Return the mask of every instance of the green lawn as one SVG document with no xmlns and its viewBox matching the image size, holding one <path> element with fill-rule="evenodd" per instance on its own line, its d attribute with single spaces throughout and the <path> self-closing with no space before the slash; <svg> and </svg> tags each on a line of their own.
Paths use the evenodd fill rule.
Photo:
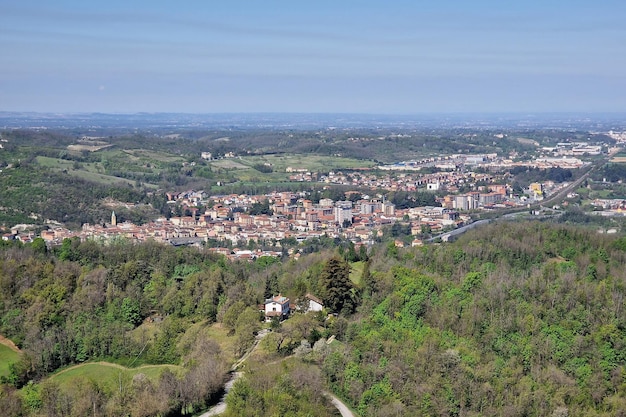
<svg viewBox="0 0 626 417">
<path fill-rule="evenodd" d="M 48 157 L 44 156 L 36 156 L 36 160 L 39 165 L 50 168 L 59 170 L 68 169 L 68 170 L 72 168 L 74 164 L 74 161 L 64 160 L 64 159 Z"/>
<path fill-rule="evenodd" d="M 216 342 L 220 347 L 225 357 L 229 362 L 233 362 L 237 359 L 235 353 L 235 344 L 236 338 L 233 336 L 228 336 L 227 331 L 221 327 L 221 324 L 216 323 L 207 328 L 207 332 L 210 338 Z"/>
<path fill-rule="evenodd" d="M 7 376 L 9 372 L 9 364 L 15 362 L 19 359 L 19 354 L 8 347 L 0 343 L 0 376 Z"/>
<path fill-rule="evenodd" d="M 353 284 L 358 287 L 360 287 L 362 283 L 361 282 L 364 266 L 364 262 L 360 261 L 358 262 L 353 262 L 350 264 L 351 268 L 350 275 L 350 279 Z"/>
<path fill-rule="evenodd" d="M 61 388 L 69 388 L 78 381 L 91 380 L 96 380 L 108 387 L 113 388 L 121 382 L 132 381 L 133 377 L 138 374 L 143 374 L 153 381 L 157 381 L 163 371 L 167 369 L 180 376 L 184 371 L 183 367 L 175 365 L 144 365 L 133 368 L 129 368 L 115 363 L 107 362 L 91 362 L 64 369 L 50 376 L 49 380 L 58 383 Z M 234 344 L 237 338 L 227 335 L 226 331 L 217 323 L 205 328 L 205 324 L 201 323 L 194 324 L 198 331 L 206 331 L 210 338 L 216 341 L 220 346 L 225 356 L 228 360 L 234 361 L 235 357 L 234 352 Z M 140 333 L 145 332 L 144 336 L 153 334 L 157 330 L 158 325 L 150 324 L 152 325 L 142 326 L 142 330 L 133 333 L 133 337 L 141 337 Z"/>
<path fill-rule="evenodd" d="M 220 160 L 210 162 L 211 167 L 214 167 L 224 169 L 252 169 L 249 165 L 242 163 L 235 159 L 224 159 Z"/>
<path fill-rule="evenodd" d="M 65 369 L 51 376 L 50 380 L 58 383 L 61 388 L 68 388 L 78 380 L 95 380 L 104 385 L 111 388 L 115 387 L 121 381 L 128 381 L 138 374 L 143 374 L 151 380 L 156 381 L 164 370 L 168 369 L 175 373 L 181 372 L 183 368 L 173 365 L 146 365 L 135 368 L 126 368 L 116 364 L 103 362 L 97 363 L 88 363 Z"/>
<path fill-rule="evenodd" d="M 69 174 L 89 181 L 106 185 L 119 184 L 123 183 L 133 185 L 137 182 L 136 181 L 123 178 L 90 172 L 82 170 L 68 170 Z M 157 188 L 157 186 L 151 184 L 143 183 L 143 185 L 148 187 Z"/>
</svg>

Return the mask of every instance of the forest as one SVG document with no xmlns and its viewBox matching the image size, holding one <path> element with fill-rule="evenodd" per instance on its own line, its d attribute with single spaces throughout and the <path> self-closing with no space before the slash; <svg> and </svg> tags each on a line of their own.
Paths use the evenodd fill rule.
<svg viewBox="0 0 626 417">
<path fill-rule="evenodd" d="M 362 416 L 615 416 L 626 411 L 626 314 L 623 307 L 626 288 L 626 238 L 561 223 L 500 221 L 468 232 L 455 242 L 400 249 L 390 240 L 360 251 L 346 245 L 321 247 L 298 260 L 261 258 L 253 262 L 232 262 L 205 249 L 117 241 L 105 245 L 91 241 L 65 240 L 61 246 L 48 248 L 39 238 L 29 245 L 2 241 L 0 248 L 0 334 L 15 342 L 21 353 L 1 374 L 0 409 L 13 416 L 177 416 L 198 414 L 219 397 L 231 364 L 252 346 L 260 329 L 269 330 L 228 396 L 226 416 L 321 416 L 336 413 L 323 393 L 333 392 Z M 258 307 L 267 297 L 282 293 L 299 306 L 307 293 L 321 297 L 326 308 L 322 314 L 295 312 L 287 321 L 264 323 Z M 132 373 L 115 375 L 112 383 L 85 374 L 69 378 L 79 364 L 118 366 Z"/>
</svg>

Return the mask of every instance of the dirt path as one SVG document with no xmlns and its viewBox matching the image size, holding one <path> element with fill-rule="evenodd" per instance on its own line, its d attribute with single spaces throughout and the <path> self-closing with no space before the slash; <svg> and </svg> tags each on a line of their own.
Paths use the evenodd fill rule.
<svg viewBox="0 0 626 417">
<path fill-rule="evenodd" d="M 325 392 L 324 394 L 331 399 L 331 402 L 340 413 L 342 417 L 355 417 L 355 416 L 352 412 L 344 403 L 331 393 Z"/>
<path fill-rule="evenodd" d="M 255 342 L 251 347 L 231 368 L 231 379 L 225 384 L 224 394 L 218 403 L 210 408 L 209 410 L 199 416 L 200 417 L 210 417 L 222 414 L 226 409 L 226 396 L 234 384 L 243 374 L 242 372 L 238 372 L 237 370 L 257 348 L 260 342 L 260 341 L 270 332 L 266 329 L 259 332 L 255 338 Z"/>
<path fill-rule="evenodd" d="M 20 349 L 9 339 L 5 338 L 4 336 L 0 335 L 0 344 L 2 344 L 8 347 L 12 350 L 18 353 L 21 353 Z"/>
<path fill-rule="evenodd" d="M 265 330 L 261 330 L 255 338 L 255 340 L 251 348 L 231 367 L 231 371 L 236 371 L 248 358 L 256 349 L 260 342 L 269 332 L 266 328 Z"/>
<path fill-rule="evenodd" d="M 226 396 L 238 378 L 239 379 L 243 374 L 243 372 L 238 372 L 237 370 L 257 348 L 260 342 L 269 332 L 265 330 L 257 335 L 255 342 L 251 348 L 233 365 L 231 369 L 232 375 L 231 379 L 226 383 L 224 394 L 219 403 L 213 406 L 207 411 L 198 417 L 211 417 L 219 415 L 226 411 Z M 340 400 L 332 394 L 324 391 L 324 395 L 330 398 L 331 402 L 343 417 L 355 417 L 351 410 Z M 283 358 L 271 363 L 278 363 L 283 361 L 287 358 Z"/>
<path fill-rule="evenodd" d="M 226 411 L 226 397 L 236 381 L 242 376 L 243 372 L 234 372 L 231 379 L 227 382 L 224 388 L 224 393 L 219 403 L 214 406 L 210 408 L 210 410 L 198 417 L 210 417 L 220 415 Z"/>
</svg>

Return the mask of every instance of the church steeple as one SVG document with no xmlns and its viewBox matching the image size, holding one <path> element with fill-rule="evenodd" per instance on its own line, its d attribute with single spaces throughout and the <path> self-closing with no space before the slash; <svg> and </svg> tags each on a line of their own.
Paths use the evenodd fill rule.
<svg viewBox="0 0 626 417">
<path fill-rule="evenodd" d="M 116 215 L 114 211 L 112 211 L 111 218 L 111 224 L 112 226 L 116 226 L 117 224 L 117 219 Z"/>
</svg>

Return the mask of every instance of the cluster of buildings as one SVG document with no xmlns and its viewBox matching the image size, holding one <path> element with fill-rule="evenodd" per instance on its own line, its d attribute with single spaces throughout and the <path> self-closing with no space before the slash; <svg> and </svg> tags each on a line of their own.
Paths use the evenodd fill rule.
<svg viewBox="0 0 626 417">
<path fill-rule="evenodd" d="M 265 300 L 264 304 L 259 306 L 260 311 L 264 313 L 265 321 L 269 322 L 273 319 L 285 320 L 291 313 L 298 310 L 305 312 L 318 312 L 323 310 L 324 306 L 323 301 L 317 297 L 311 294 L 306 294 L 301 301 L 300 305 L 291 302 L 290 299 L 280 294 Z"/>
<path fill-rule="evenodd" d="M 195 209 L 190 215 L 161 218 L 143 225 L 138 225 L 128 222 L 118 222 L 114 211 L 108 224 L 83 224 L 81 231 L 71 231 L 61 227 L 54 227 L 42 232 L 41 237 L 51 244 L 58 244 L 68 237 L 107 240 L 123 238 L 139 241 L 152 240 L 177 244 L 186 244 L 208 242 L 220 242 L 229 247 L 245 247 L 255 242 L 267 247 L 277 246 L 276 252 L 230 251 L 238 257 L 277 256 L 282 255 L 280 242 L 284 239 L 294 239 L 298 242 L 311 238 L 326 236 L 347 238 L 358 242 L 371 240 L 381 228 L 398 220 L 394 204 L 382 201 L 337 201 L 322 199 L 316 204 L 293 193 L 277 193 L 270 196 L 229 195 L 215 197 L 210 208 L 199 214 Z M 252 204 L 270 199 L 272 214 L 255 215 L 245 214 Z M 180 201 L 197 201 L 188 195 Z"/>
<path fill-rule="evenodd" d="M 429 158 L 417 161 L 408 161 L 378 167 L 383 173 L 376 173 L 365 169 L 348 172 L 339 171 L 326 173 L 320 173 L 303 170 L 291 170 L 290 180 L 298 182 L 320 182 L 328 184 L 357 187 L 363 189 L 401 191 L 412 192 L 420 190 L 457 192 L 465 188 L 476 188 L 480 184 L 497 187 L 497 183 L 505 183 L 507 179 L 507 172 L 510 168 L 519 167 L 545 169 L 552 168 L 577 169 L 589 164 L 576 157 L 582 155 L 595 155 L 602 152 L 602 146 L 564 143 L 554 148 L 544 148 L 544 154 L 537 158 L 525 161 L 517 161 L 500 157 L 495 154 L 473 155 L 457 155 Z"/>
<path fill-rule="evenodd" d="M 215 251 L 234 259 L 253 259 L 263 256 L 282 256 L 286 253 L 281 242 L 288 238 L 291 244 L 313 238 L 327 237 L 348 239 L 357 244 L 368 244 L 383 233 L 383 228 L 397 222 L 407 224 L 416 239 L 427 230 L 431 233 L 453 229 L 472 221 L 467 211 L 501 201 L 505 198 L 505 188 L 496 187 L 494 191 L 445 196 L 441 201 L 441 206 L 428 206 L 399 210 L 391 203 L 382 199 L 363 198 L 341 201 L 322 199 L 315 203 L 307 199 L 305 193 L 278 192 L 267 195 L 225 195 L 206 198 L 202 192 L 192 192 L 169 194 L 173 204 L 181 204 L 188 208 L 188 216 L 163 217 L 142 225 L 118 221 L 116 214 L 112 213 L 110 222 L 103 224 L 84 224 L 80 230 L 74 231 L 58 226 L 51 226 L 39 235 L 50 245 L 59 244 L 66 238 L 91 239 L 105 241 L 124 239 L 135 241 L 151 240 L 178 245 L 211 243 Z M 248 215 L 250 206 L 261 202 L 267 203 L 272 214 Z M 31 240 L 37 236 L 32 233 L 4 237 Z M 206 204 L 207 208 L 200 214 L 198 207 Z M 262 251 L 257 247 L 271 248 Z"/>
<path fill-rule="evenodd" d="M 332 238 L 339 237 L 349 239 L 356 243 L 371 243 L 374 238 L 382 234 L 383 227 L 399 221 L 409 221 L 415 234 L 419 234 L 423 225 L 428 225 L 433 230 L 440 230 L 446 227 L 455 227 L 471 218 L 445 208 L 438 207 L 404 210 L 397 210 L 393 204 L 382 200 L 335 201 L 325 198 L 314 204 L 300 194 L 288 193 L 275 193 L 271 195 L 256 196 L 236 195 L 214 197 L 212 206 L 200 214 L 195 212 L 191 215 L 163 218 L 141 225 L 118 221 L 116 214 L 112 213 L 110 222 L 103 224 L 84 224 L 80 231 L 70 230 L 58 225 L 50 226 L 38 236 L 51 245 L 60 244 L 66 238 L 92 239 L 106 242 L 121 239 L 136 241 L 152 240 L 177 245 L 212 243 L 216 251 L 236 259 L 252 259 L 262 256 L 280 256 L 284 255 L 282 241 L 287 238 L 292 243 L 325 236 Z M 272 214 L 246 215 L 246 209 L 256 202 L 269 200 Z M 3 239 L 18 239 L 28 242 L 37 237 L 32 231 L 19 233 L 16 228 L 13 234 L 4 235 Z M 183 200 L 196 201 L 191 193 L 179 195 Z M 272 250 L 249 249 L 263 246 Z"/>
<path fill-rule="evenodd" d="M 583 142 L 559 142 L 553 147 L 541 147 L 542 151 L 556 157 L 569 156 L 577 157 L 578 156 L 592 156 L 601 154 L 603 150 L 601 145 L 593 145 Z"/>
<path fill-rule="evenodd" d="M 626 199 L 594 199 L 591 204 L 596 207 L 602 210 L 602 211 L 613 212 L 622 214 L 626 214 Z"/>
<path fill-rule="evenodd" d="M 347 193 L 351 200 L 337 201 L 327 198 L 314 202 L 306 198 L 308 193 L 277 192 L 265 195 L 250 195 L 240 194 L 209 196 L 199 190 L 179 193 L 166 193 L 170 204 L 184 207 L 186 216 L 163 217 L 142 225 L 118 221 L 116 214 L 112 213 L 110 222 L 103 224 L 84 224 L 80 230 L 72 231 L 57 225 L 41 232 L 40 236 L 50 245 L 60 244 L 65 238 L 91 239 L 105 241 L 124 239 L 135 241 L 152 240 L 176 245 L 209 244 L 216 251 L 234 259 L 253 259 L 263 256 L 285 256 L 284 240 L 288 239 L 290 245 L 313 238 L 327 237 L 348 239 L 357 244 L 369 244 L 384 233 L 384 229 L 399 221 L 408 226 L 415 239 L 414 244 L 419 244 L 419 238 L 426 233 L 436 233 L 454 229 L 472 221 L 467 211 L 512 206 L 527 203 L 507 194 L 511 191 L 504 185 L 479 186 L 477 191 L 460 194 L 450 194 L 438 199 L 439 206 L 416 207 L 402 210 L 383 198 L 372 198 L 355 191 Z M 533 184 L 528 191 L 536 199 L 541 199 L 546 191 L 544 184 Z M 14 233 L 2 239 L 18 239 L 27 242 L 37 237 L 32 233 Z M 267 214 L 250 215 L 250 208 L 259 203 L 266 204 L 269 209 Z M 260 251 L 259 247 L 271 249 Z"/>
<path fill-rule="evenodd" d="M 324 199 L 314 202 L 307 198 L 307 193 L 276 192 L 265 195 L 209 195 L 201 191 L 173 192 L 166 193 L 169 204 L 182 208 L 186 215 L 163 218 L 141 225 L 118 221 L 114 212 L 108 224 L 85 224 L 80 231 L 71 231 L 57 225 L 41 232 L 40 237 L 50 244 L 60 244 L 64 238 L 96 239 L 104 241 L 121 238 L 139 241 L 152 240 L 170 243 L 176 245 L 209 243 L 227 256 L 242 259 L 253 259 L 260 256 L 284 256 L 282 241 L 289 238 L 291 243 L 324 236 L 349 239 L 356 243 L 369 243 L 382 234 L 385 226 L 398 222 L 408 223 L 412 234 L 418 237 L 426 231 L 435 232 L 449 230 L 471 222 L 468 212 L 472 210 L 502 208 L 527 204 L 529 199 L 540 200 L 557 187 L 554 183 L 532 184 L 523 196 L 515 195 L 506 183 L 508 174 L 499 172 L 499 168 L 517 166 L 577 168 L 585 164 L 574 155 L 602 152 L 601 146 L 564 143 L 544 152 L 558 152 L 558 156 L 545 156 L 532 161 L 516 162 L 499 157 L 495 154 L 443 156 L 379 167 L 382 171 L 359 170 L 347 172 L 314 173 L 300 168 L 288 168 L 294 181 L 312 181 L 361 189 L 413 192 L 423 190 L 449 194 L 437 199 L 439 207 L 422 207 L 400 210 L 382 197 L 373 198 L 358 191 L 346 192 L 348 200 L 342 201 Z M 1 238 L 30 241 L 35 237 L 33 233 L 14 232 Z M 251 215 L 250 208 L 260 203 L 269 205 L 266 214 Z M 251 250 L 256 247 L 277 248 L 271 251 Z M 202 158 L 211 159 L 212 155 L 205 153 Z"/>
<path fill-rule="evenodd" d="M 448 171 L 452 173 L 465 172 L 471 174 L 473 169 L 478 168 L 495 174 L 499 171 L 517 167 L 544 168 L 552 168 L 557 167 L 570 169 L 579 168 L 588 164 L 577 157 L 581 156 L 598 155 L 603 152 L 602 146 L 568 142 L 559 144 L 552 148 L 542 148 L 541 156 L 536 158 L 522 161 L 515 160 L 510 157 L 503 157 L 496 154 L 466 155 L 454 155 L 445 157 L 431 158 L 418 161 L 404 161 L 391 165 L 379 166 L 378 169 L 389 171 L 422 171 L 428 168 L 443 172 Z"/>
</svg>

